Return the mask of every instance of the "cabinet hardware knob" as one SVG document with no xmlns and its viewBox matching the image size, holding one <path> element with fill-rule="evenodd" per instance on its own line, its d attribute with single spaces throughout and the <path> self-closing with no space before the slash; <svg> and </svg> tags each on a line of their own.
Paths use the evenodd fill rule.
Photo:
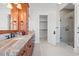
<svg viewBox="0 0 79 59">
<path fill-rule="evenodd" d="M 29 49 L 31 46 L 32 45 L 29 45 Z"/>
</svg>

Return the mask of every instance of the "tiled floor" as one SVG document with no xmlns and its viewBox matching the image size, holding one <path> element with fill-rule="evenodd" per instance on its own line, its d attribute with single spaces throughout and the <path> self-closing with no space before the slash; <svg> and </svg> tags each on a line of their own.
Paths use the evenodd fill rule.
<svg viewBox="0 0 79 59">
<path fill-rule="evenodd" d="M 33 56 L 78 56 L 79 54 L 75 53 L 73 50 L 73 48 L 65 44 L 63 44 L 63 43 L 56 46 L 52 45 L 48 43 L 46 42 L 48 41 L 44 41 L 39 44 L 35 44 L 34 51 L 33 52 Z"/>
</svg>

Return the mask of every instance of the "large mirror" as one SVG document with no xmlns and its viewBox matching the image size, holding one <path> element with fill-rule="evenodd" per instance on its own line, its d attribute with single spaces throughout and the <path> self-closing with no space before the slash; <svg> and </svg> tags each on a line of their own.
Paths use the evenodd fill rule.
<svg viewBox="0 0 79 59">
<path fill-rule="evenodd" d="M 15 3 L 15 5 L 11 3 L 7 4 L 9 3 L 0 3 L 0 34 L 3 33 L 14 32 L 18 31 L 18 10 L 15 6 L 17 5 Z"/>
<path fill-rule="evenodd" d="M 18 10 L 16 6 L 16 4 L 8 3 L 10 4 L 4 3 L 0 3 L 0 30 L 18 30 L 18 26 L 17 28 L 18 24 Z"/>
<path fill-rule="evenodd" d="M 0 33 L 7 32 L 18 32 L 16 31 L 21 32 L 25 32 L 27 35 L 27 30 L 28 32 L 27 28 L 28 16 L 28 12 L 29 8 L 28 10 L 29 6 L 27 3 L 0 3 Z"/>
</svg>

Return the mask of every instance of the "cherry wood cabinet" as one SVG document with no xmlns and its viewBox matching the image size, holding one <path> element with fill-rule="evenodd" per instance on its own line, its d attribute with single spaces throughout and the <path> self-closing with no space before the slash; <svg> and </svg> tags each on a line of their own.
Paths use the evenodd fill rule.
<svg viewBox="0 0 79 59">
<path fill-rule="evenodd" d="M 32 43 L 34 43 L 31 38 L 23 47 L 17 54 L 17 56 L 31 56 L 33 51 L 34 44 Z"/>
<path fill-rule="evenodd" d="M 0 34 L 4 34 L 11 33 L 15 33 L 19 31 L 16 30 L 0 30 Z"/>
</svg>

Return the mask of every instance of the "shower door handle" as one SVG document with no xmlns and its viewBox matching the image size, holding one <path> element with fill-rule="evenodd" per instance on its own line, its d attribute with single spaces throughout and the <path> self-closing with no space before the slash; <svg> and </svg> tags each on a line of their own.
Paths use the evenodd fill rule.
<svg viewBox="0 0 79 59">
<path fill-rule="evenodd" d="M 56 33 L 54 30 L 53 34 L 55 35 Z"/>
</svg>

